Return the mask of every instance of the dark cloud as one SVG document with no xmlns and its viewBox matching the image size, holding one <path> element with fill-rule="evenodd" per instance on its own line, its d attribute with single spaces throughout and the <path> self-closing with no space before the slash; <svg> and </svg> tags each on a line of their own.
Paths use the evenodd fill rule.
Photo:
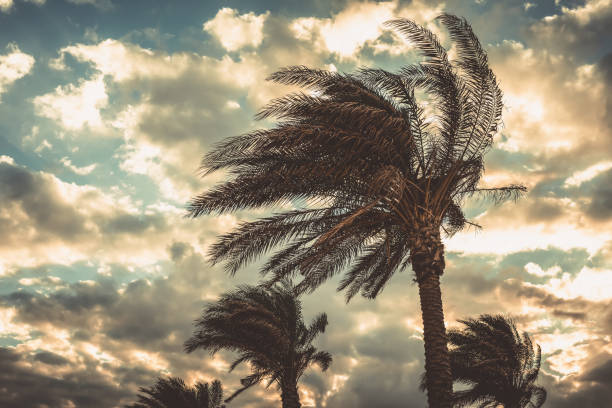
<svg viewBox="0 0 612 408">
<path fill-rule="evenodd" d="M 553 16 L 542 19 L 530 27 L 529 44 L 541 48 L 547 49 L 553 53 L 562 54 L 569 53 L 575 58 L 580 58 L 592 61 L 593 57 L 598 58 L 604 53 L 609 51 L 605 45 L 612 41 L 612 8 L 604 2 L 593 1 L 582 4 L 576 4 L 562 8 L 561 12 Z"/>
<path fill-rule="evenodd" d="M 111 235 L 116 234 L 132 234 L 134 235 L 141 234 L 148 230 L 164 230 L 166 227 L 166 220 L 163 215 L 158 213 L 150 215 L 138 215 L 125 213 L 123 214 L 116 214 L 107 220 L 102 219 L 100 223 L 103 233 Z"/>
<path fill-rule="evenodd" d="M 608 53 L 598 62 L 597 66 L 603 77 L 606 91 L 605 93 L 606 103 L 606 111 L 605 120 L 609 128 L 612 129 L 612 53 Z"/>
<path fill-rule="evenodd" d="M 35 361 L 39 361 L 45 364 L 59 366 L 68 364 L 70 361 L 58 354 L 46 351 L 42 351 L 35 354 L 34 359 Z"/>
<path fill-rule="evenodd" d="M 180 261 L 183 257 L 185 254 L 191 247 L 189 244 L 181 242 L 175 242 L 168 248 L 172 261 Z"/>
<path fill-rule="evenodd" d="M 169 228 L 165 214 L 154 211 L 140 212 L 126 209 L 113 203 L 99 190 L 84 186 L 70 185 L 45 172 L 37 172 L 11 162 L 3 161 L 0 165 L 0 234 L 3 238 L 0 244 L 0 250 L 7 251 L 11 256 L 11 250 L 28 252 L 34 256 L 54 245 L 66 245 L 77 252 L 92 246 L 99 250 L 101 245 L 110 246 L 133 235 L 142 239 L 146 235 L 158 235 L 167 232 Z"/>
<path fill-rule="evenodd" d="M 369 408 L 373 407 L 388 408 L 413 408 L 425 406 L 425 395 L 418 390 L 420 375 L 424 367 L 419 359 L 410 364 L 391 364 L 373 359 L 364 359 L 354 368 L 346 382 L 338 393 L 329 398 L 326 406 L 330 408 Z M 379 347 L 384 348 L 384 342 L 379 341 Z"/>
<path fill-rule="evenodd" d="M 585 209 L 585 213 L 596 220 L 602 220 L 612 218 L 612 170 L 608 170 L 591 180 L 589 184 L 591 186 L 584 186 L 591 190 L 591 200 Z"/>
<path fill-rule="evenodd" d="M 118 300 L 118 295 L 115 283 L 109 280 L 104 280 L 91 283 L 78 282 L 70 285 L 66 288 L 62 288 L 49 294 L 44 294 L 35 292 L 19 291 L 0 296 L 0 303 L 6 307 L 14 307 L 17 311 L 17 318 L 22 322 L 30 324 L 49 323 L 61 327 L 88 327 L 90 319 L 94 317 L 92 313 L 101 308 L 107 308 Z"/>
<path fill-rule="evenodd" d="M 358 337 L 354 343 L 355 349 L 359 356 L 374 359 L 382 363 L 387 362 L 392 362 L 395 364 L 400 364 L 418 361 L 424 350 L 423 342 L 418 338 L 412 336 L 416 335 L 405 327 L 399 326 L 386 326 L 380 329 L 371 331 L 364 335 Z M 384 345 L 380 342 L 384 338 Z"/>
<path fill-rule="evenodd" d="M 33 224 L 39 239 L 46 240 L 50 236 L 57 236 L 69 241 L 75 241 L 84 235 L 87 231 L 85 224 L 85 219 L 76 209 L 65 203 L 54 188 L 49 179 L 38 173 L 34 173 L 22 167 L 3 161 L 0 165 L 0 208 L 5 211 L 0 211 L 0 234 L 4 237 L 3 241 L 8 244 L 6 240 L 14 236 L 17 231 L 24 237 L 28 236 L 27 231 L 22 229 L 29 227 L 18 220 L 14 215 L 26 214 Z"/>
<path fill-rule="evenodd" d="M 580 380 L 587 382 L 596 382 L 604 385 L 612 383 L 612 356 L 609 356 L 609 359 L 602 364 L 594 368 L 581 376 Z"/>
<path fill-rule="evenodd" d="M 569 318 L 574 320 L 583 321 L 587 318 L 587 313 L 583 312 L 576 312 L 566 311 L 555 309 L 553 309 L 551 314 L 556 317 L 561 318 Z"/>
<path fill-rule="evenodd" d="M 179 331 L 182 338 L 187 338 L 192 320 L 197 316 L 193 306 L 187 309 L 184 307 L 192 303 L 189 298 L 180 300 L 181 295 L 171 283 L 165 280 L 157 280 L 151 283 L 143 280 L 138 280 L 129 284 L 121 297 L 107 312 L 116 318 L 108 320 L 105 329 L 106 334 L 111 338 L 122 341 L 128 341 L 143 347 L 149 347 L 162 341 L 175 331 Z M 191 316 L 185 316 L 185 310 L 191 310 Z"/>
<path fill-rule="evenodd" d="M 10 348 L 0 348 L 0 382 L 1 386 L 0 399 L 0 406 L 8 408 L 24 408 L 55 407 L 68 406 L 72 404 L 77 407 L 108 408 L 117 405 L 121 400 L 130 396 L 131 392 L 120 388 L 112 382 L 106 380 L 98 374 L 92 366 L 80 370 L 76 367 L 66 375 L 60 377 L 43 374 L 21 363 L 27 358 Z M 117 380 L 125 380 L 124 384 L 128 384 L 129 378 L 125 377 Z"/>
<path fill-rule="evenodd" d="M 610 354 L 604 354 L 591 357 L 589 363 L 589 368 L 583 373 L 577 376 L 571 376 L 560 381 L 552 381 L 544 375 L 544 379 L 547 383 L 548 397 L 546 405 L 555 408 L 568 408 L 573 407 L 596 408 L 609 406 L 610 401 L 612 401 L 612 387 L 609 386 L 612 381 L 612 360 Z"/>
</svg>

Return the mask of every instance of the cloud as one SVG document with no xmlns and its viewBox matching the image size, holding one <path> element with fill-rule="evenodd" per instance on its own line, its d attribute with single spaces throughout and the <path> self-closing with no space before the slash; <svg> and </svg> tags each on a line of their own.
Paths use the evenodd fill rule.
<svg viewBox="0 0 612 408">
<path fill-rule="evenodd" d="M 7 158 L 0 161 L 0 232 L 3 237 L 0 252 L 4 265 L 35 265 L 47 262 L 69 263 L 88 258 L 105 247 L 100 254 L 103 258 L 116 260 L 116 256 L 126 259 L 138 259 L 134 253 L 128 254 L 127 249 L 140 247 L 143 251 L 139 261 L 150 263 L 158 259 L 154 254 L 165 248 L 166 242 L 159 242 L 158 234 L 165 233 L 170 241 L 174 235 L 167 220 L 173 212 L 160 213 L 155 207 L 139 209 L 127 196 L 104 192 L 92 186 L 67 183 L 48 173 L 31 171 Z M 174 208 L 174 215 L 180 221 L 174 224 L 178 228 L 186 223 L 181 218 L 181 211 Z M 190 237 L 189 231 L 182 230 L 183 236 Z"/>
<path fill-rule="evenodd" d="M 67 130 L 80 130 L 87 126 L 90 128 L 102 128 L 103 122 L 100 111 L 109 103 L 103 76 L 99 75 L 89 80 L 81 80 L 77 86 L 70 84 L 64 87 L 59 86 L 51 93 L 35 97 L 33 101 L 37 114 L 49 118 L 58 122 Z"/>
<path fill-rule="evenodd" d="M 407 6 L 400 6 L 399 1 L 385 1 L 381 2 L 351 2 L 342 10 L 330 18 L 303 17 L 295 19 L 290 26 L 296 38 L 313 42 L 320 49 L 337 55 L 342 59 L 355 59 L 366 45 L 372 47 L 375 53 L 386 52 L 396 55 L 407 50 L 408 46 L 383 27 L 384 22 L 398 16 L 408 16 L 420 23 L 425 23 L 430 29 L 431 20 L 441 12 L 442 5 L 432 6 L 426 2 L 416 1 Z M 391 38 L 385 38 L 386 34 Z"/>
<path fill-rule="evenodd" d="M 142 278 L 142 270 L 138 270 L 138 278 L 130 277 L 131 273 L 116 264 L 103 274 L 97 274 L 93 280 L 61 281 L 55 290 L 46 285 L 42 292 L 36 287 L 24 288 L 0 296 L 0 318 L 5 311 L 11 311 L 0 322 L 4 335 L 18 339 L 15 347 L 1 349 L 3 366 L 0 380 L 14 390 L 12 394 L 3 394 L 0 404 L 8 406 L 35 407 L 45 403 L 51 406 L 83 406 L 102 407 L 117 406 L 133 401 L 138 387 L 150 385 L 158 375 L 178 375 L 190 382 L 199 379 L 207 381 L 223 376 L 225 389 L 236 389 L 241 372 L 226 374 L 228 354 L 222 353 L 214 360 L 184 353 L 182 345 L 193 329 L 192 322 L 198 316 L 205 301 L 214 300 L 222 290 L 228 290 L 232 285 L 207 266 L 202 255 L 189 245 L 176 242 L 173 248 L 182 247 L 182 256 L 171 263 L 160 263 L 161 270 L 148 271 Z M 262 387 L 243 400 L 259 401 L 245 406 L 264 408 L 260 400 L 266 390 Z M 39 397 L 28 400 L 26 388 L 37 383 Z M 32 272 L 25 271 L 11 279 L 28 279 Z M 82 265 L 74 264 L 74 276 L 82 275 Z M 19 336 L 11 330 L 13 326 L 26 331 Z M 39 281 L 43 280 L 48 272 L 38 271 Z M 118 280 L 128 277 L 128 281 L 123 283 Z"/>
<path fill-rule="evenodd" d="M 9 13 L 11 12 L 14 6 L 14 0 L 0 0 L 0 12 Z M 46 4 L 46 0 L 23 0 L 28 3 L 33 3 L 39 6 Z"/>
<path fill-rule="evenodd" d="M 265 69 L 254 56 L 246 56 L 243 60 L 235 61 L 227 56 L 218 59 L 187 53 L 167 54 L 163 52 L 153 52 L 135 45 L 114 40 L 105 40 L 93 45 L 79 44 L 61 49 L 57 64 L 66 70 L 65 56 L 70 55 L 78 61 L 91 64 L 98 72 L 93 78 L 84 82 L 101 81 L 103 76 L 110 83 L 108 91 L 112 97 L 124 101 L 112 105 L 114 118 L 103 120 L 106 126 L 113 129 L 112 134 L 122 137 L 126 141 L 117 151 L 121 168 L 127 172 L 146 175 L 154 180 L 166 199 L 183 205 L 197 191 L 201 190 L 201 183 L 195 175 L 201 158 L 208 146 L 222 137 L 240 133 L 246 130 L 251 121 L 249 117 L 254 112 L 243 98 L 257 97 L 257 84 L 261 84 L 266 74 Z M 80 115 L 78 125 L 85 124 L 85 116 Z"/>
<path fill-rule="evenodd" d="M 78 5 L 91 5 L 101 10 L 110 10 L 114 8 L 114 6 L 111 0 L 66 0 L 69 2 Z"/>
<path fill-rule="evenodd" d="M 269 99 L 293 89 L 264 82 L 264 78 L 279 67 L 296 64 L 350 71 L 360 64 L 392 68 L 412 60 L 411 46 L 378 24 L 396 15 L 412 18 L 439 32 L 432 18 L 442 10 L 464 10 L 484 44 L 506 95 L 505 127 L 487 158 L 485 180 L 488 186 L 523 181 L 531 190 L 525 199 L 493 208 L 482 202 L 466 202 L 470 214 L 486 227 L 482 233 L 466 232 L 447 242 L 447 269 L 442 279 L 446 324 L 453 328 L 457 319 L 489 312 L 511 313 L 544 349 L 542 380 L 549 389 L 549 406 L 604 406 L 610 398 L 605 386 L 612 321 L 608 282 L 610 261 L 609 167 L 611 58 L 598 56 L 584 60 L 562 44 L 547 44 L 545 32 L 510 30 L 508 20 L 525 28 L 543 6 L 535 5 L 525 14 L 523 2 L 463 6 L 400 1 L 366 2 L 340 1 L 312 16 L 289 8 L 286 13 L 225 9 L 213 11 L 204 28 L 221 47 L 202 41 L 202 17 L 175 37 L 146 28 L 116 39 L 88 34 L 89 45 L 71 37 L 51 63 L 53 78 L 68 82 L 45 84 L 37 112 L 52 121 L 36 117 L 38 129 L 22 147 L 44 155 L 51 163 L 43 172 L 29 169 L 5 156 L 0 159 L 0 327 L 5 367 L 0 380 L 16 391 L 0 405 L 113 406 L 133 402 L 138 386 L 150 386 L 158 375 L 179 375 L 188 380 L 220 378 L 228 390 L 236 389 L 245 370 L 227 374 L 231 353 L 211 359 L 204 353 L 186 355 L 181 348 L 204 304 L 239 283 L 258 281 L 255 264 L 231 279 L 207 263 L 204 254 L 214 237 L 253 213 L 185 221 L 182 207 L 192 195 L 227 177 L 222 173 L 201 182 L 195 173 L 201 157 L 217 140 L 271 123 L 253 124 L 252 114 Z M 342 408 L 348 406 L 424 406 L 425 396 L 417 388 L 424 361 L 417 289 L 410 270 L 396 275 L 375 302 L 355 298 L 348 306 L 334 290 L 337 278 L 303 299 L 306 318 L 325 310 L 331 324 L 316 346 L 332 352 L 334 361 L 328 372 L 308 371 L 300 386 L 304 404 Z M 264 408 L 278 403 L 278 394 L 262 387 L 241 395 L 239 406 Z M 579 18 L 564 10 L 554 19 L 534 22 L 561 31 L 564 17 L 571 32 Z M 583 32 L 556 33 L 558 38 L 588 36 L 591 29 L 599 30 L 597 13 L 590 13 Z M 89 158 L 68 153 L 75 149 L 95 151 Z M 112 144 L 103 156 L 97 150 L 98 142 Z M 157 44 L 155 50 L 128 41 Z M 60 138 L 64 130 L 83 137 Z M 28 401 L 29 391 L 36 386 L 38 395 Z"/>
<path fill-rule="evenodd" d="M 552 54 L 550 51 L 527 47 L 522 43 L 510 40 L 505 41 L 489 49 L 490 59 L 494 70 L 502 85 L 505 103 L 503 136 L 507 139 L 498 144 L 502 149 L 528 152 L 539 155 L 553 156 L 567 150 L 573 150 L 584 144 L 602 140 L 604 130 L 600 125 L 604 116 L 605 105 L 599 103 L 605 94 L 600 75 L 594 66 L 582 64 L 562 54 Z M 586 157 L 575 165 L 588 163 L 593 157 Z"/>
<path fill-rule="evenodd" d="M 591 184 L 591 200 L 586 206 L 585 210 L 586 214 L 597 220 L 609 220 L 612 216 L 612 189 L 611 185 L 612 181 L 612 170 L 608 170 L 593 179 Z"/>
<path fill-rule="evenodd" d="M 248 46 L 257 48 L 262 42 L 264 36 L 263 31 L 264 25 L 269 12 L 258 15 L 252 12 L 244 14 L 239 14 L 237 10 L 225 7 L 219 10 L 214 18 L 204 23 L 203 29 L 209 33 L 228 51 L 235 51 Z"/>
<path fill-rule="evenodd" d="M 7 47 L 9 53 L 5 55 L 0 55 L 0 97 L 5 92 L 12 83 L 25 76 L 30 72 L 34 64 L 35 60 L 32 56 L 22 52 L 17 45 L 13 43 L 9 43 Z M 2 9 L 2 3 L 0 3 L 0 9 Z"/>
<path fill-rule="evenodd" d="M 127 397 L 126 392 L 113 384 L 103 380 L 95 374 L 95 370 L 91 369 L 77 370 L 61 378 L 36 372 L 28 368 L 28 364 L 24 356 L 9 348 L 0 348 L 0 380 L 9 392 L 3 392 L 0 396 L 0 405 L 8 407 L 15 407 L 32 408 L 42 406 L 85 406 L 95 408 L 100 408 L 112 406 L 122 397 Z"/>
<path fill-rule="evenodd" d="M 13 4 L 13 0 L 0 0 L 0 11 L 7 13 L 12 9 L 14 2 Z"/>
<path fill-rule="evenodd" d="M 592 165 L 585 169 L 574 173 L 574 174 L 565 181 L 565 186 L 570 187 L 574 187 L 579 186 L 586 181 L 590 180 L 599 174 L 608 170 L 612 167 L 612 162 L 606 161 Z"/>
<path fill-rule="evenodd" d="M 531 35 L 530 40 L 539 47 L 546 48 L 555 53 L 562 53 L 566 50 L 572 50 L 572 56 L 583 57 L 600 49 L 601 44 L 604 44 L 612 38 L 612 29 L 610 29 L 612 20 L 612 2 L 608 0 L 590 0 L 574 6 L 575 7 L 562 5 L 560 13 L 544 17 L 541 21 L 530 27 Z"/>
<path fill-rule="evenodd" d="M 89 174 L 97 167 L 97 163 L 94 163 L 90 165 L 82 167 L 80 167 L 73 165 L 71 160 L 66 157 L 64 157 L 60 160 L 62 164 L 73 172 L 80 175 L 85 175 Z"/>
</svg>

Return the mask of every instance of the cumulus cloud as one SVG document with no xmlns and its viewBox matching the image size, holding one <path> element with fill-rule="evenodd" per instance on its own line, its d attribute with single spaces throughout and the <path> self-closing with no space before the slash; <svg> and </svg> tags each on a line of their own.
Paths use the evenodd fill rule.
<svg viewBox="0 0 612 408">
<path fill-rule="evenodd" d="M 572 55 L 580 57 L 597 49 L 612 38 L 612 29 L 610 29 L 612 20 L 612 9 L 610 0 L 590 0 L 570 6 L 562 5 L 560 13 L 544 17 L 541 21 L 531 26 L 531 41 L 543 48 L 547 48 L 556 53 L 562 53 L 566 50 L 572 50 Z"/>
<path fill-rule="evenodd" d="M 108 101 L 103 75 L 99 75 L 89 80 L 81 80 L 77 86 L 70 84 L 64 87 L 59 86 L 51 93 L 35 97 L 33 101 L 36 110 L 38 114 L 56 121 L 69 130 L 79 130 L 86 126 L 93 128 L 101 128 L 103 123 L 100 111 L 107 105 Z"/>
<path fill-rule="evenodd" d="M 5 55 L 0 55 L 0 97 L 5 92 L 12 83 L 25 76 L 30 72 L 35 62 L 34 57 L 22 52 L 16 44 L 10 43 L 7 47 L 9 53 Z M 2 3 L 0 3 L 0 9 L 2 9 Z"/>
<path fill-rule="evenodd" d="M 154 254 L 167 244 L 154 237 L 161 232 L 170 233 L 167 218 L 173 215 L 181 220 L 180 210 L 163 214 L 153 208 L 141 210 L 127 197 L 93 187 L 67 183 L 48 173 L 30 171 L 5 157 L 0 163 L 0 230 L 3 236 L 0 251 L 3 265 L 35 265 L 46 262 L 70 263 L 88 257 L 105 247 L 103 258 L 114 259 L 125 257 L 147 263 L 154 262 L 157 258 Z M 142 249 L 140 257 L 128 255 L 124 252 L 129 247 Z M 158 244 L 152 245 L 144 236 L 149 234 Z"/>
<path fill-rule="evenodd" d="M 420 1 L 416 1 L 407 6 L 400 5 L 397 0 L 380 2 L 352 2 L 331 18 L 304 17 L 295 19 L 290 26 L 296 38 L 313 42 L 321 50 L 336 54 L 341 58 L 356 58 L 359 52 L 367 45 L 373 48 L 375 53 L 386 52 L 396 55 L 406 51 L 406 44 L 383 27 L 384 22 L 395 17 L 404 16 L 411 18 L 437 31 L 436 27 L 431 24 L 431 20 L 442 11 L 442 5 L 431 5 Z"/>
<path fill-rule="evenodd" d="M 244 14 L 240 14 L 237 10 L 225 7 L 219 10 L 214 18 L 204 23 L 203 29 L 209 33 L 228 51 L 236 51 L 246 46 L 257 47 L 262 43 L 264 35 L 263 31 L 263 27 L 268 16 L 269 12 L 257 15 L 252 12 Z"/>
<path fill-rule="evenodd" d="M 11 10 L 11 9 L 13 6 L 13 0 L 0 0 L 0 11 L 6 13 Z"/>
</svg>

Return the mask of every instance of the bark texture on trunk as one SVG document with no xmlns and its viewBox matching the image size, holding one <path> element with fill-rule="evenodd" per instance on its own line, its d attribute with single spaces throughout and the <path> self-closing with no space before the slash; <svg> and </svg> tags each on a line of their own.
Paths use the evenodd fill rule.
<svg viewBox="0 0 612 408">
<path fill-rule="evenodd" d="M 284 384 L 282 387 L 281 396 L 282 404 L 282 408 L 301 408 L 299 397 L 296 384 Z"/>
<path fill-rule="evenodd" d="M 440 277 L 444 269 L 444 249 L 440 237 L 439 228 L 425 227 L 416 233 L 411 246 L 411 262 L 418 283 L 424 331 L 425 359 L 425 365 L 428 403 L 429 408 L 451 408 L 452 388 L 452 380 L 443 311 L 440 283 Z"/>
</svg>

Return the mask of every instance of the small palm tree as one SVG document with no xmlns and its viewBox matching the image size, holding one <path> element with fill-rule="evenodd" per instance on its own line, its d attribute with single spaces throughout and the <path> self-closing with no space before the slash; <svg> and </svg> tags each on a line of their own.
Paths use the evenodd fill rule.
<svg viewBox="0 0 612 408">
<path fill-rule="evenodd" d="M 210 386 L 206 383 L 198 382 L 192 387 L 187 386 L 181 378 L 175 377 L 158 378 L 157 382 L 150 388 L 141 387 L 139 390 L 141 394 L 138 397 L 138 402 L 127 407 L 132 408 L 224 408 L 223 401 L 223 392 L 221 382 L 215 379 Z"/>
<path fill-rule="evenodd" d="M 319 314 L 309 326 L 305 325 L 302 314 L 301 304 L 289 282 L 283 281 L 270 287 L 242 286 L 232 292 L 226 293 L 216 302 L 206 307 L 201 318 L 196 321 L 197 330 L 185 344 L 186 352 L 192 352 L 197 349 L 208 350 L 212 355 L 221 350 L 237 351 L 240 356 L 231 364 L 230 371 L 243 362 L 248 362 L 252 373 L 241 380 L 242 387 L 225 400 L 228 402 L 245 390 L 267 379 L 267 387 L 275 382 L 280 390 L 283 408 L 299 408 L 298 381 L 306 369 L 313 364 L 318 364 L 324 372 L 329 366 L 333 357 L 327 352 L 318 350 L 311 344 L 318 335 L 324 332 L 328 322 L 326 314 Z"/>
<path fill-rule="evenodd" d="M 340 271 L 347 270 L 337 290 L 346 290 L 347 301 L 358 293 L 375 299 L 395 273 L 411 265 L 418 285 L 424 329 L 425 361 L 429 407 L 450 408 L 452 384 L 440 285 L 445 264 L 441 230 L 449 236 L 471 224 L 461 210 L 462 201 L 475 194 L 485 194 L 497 200 L 516 197 L 526 189 L 517 185 L 495 188 L 484 188 L 478 185 L 484 170 L 483 157 L 491 145 L 501 119 L 502 95 L 485 53 L 468 22 L 455 16 L 444 14 L 439 17 L 456 43 L 456 59 L 451 61 L 438 39 L 432 32 L 406 19 L 393 20 L 387 23 L 407 37 L 421 52 L 424 61 L 393 73 L 380 69 L 364 69 L 353 75 L 298 66 L 285 68 L 268 77 L 277 83 L 307 87 L 311 93 L 293 93 L 273 101 L 258 114 L 259 119 L 275 117 L 281 120 L 276 127 L 235 137 L 221 144 L 204 158 L 202 168 L 205 174 L 227 168 L 232 178 L 193 199 L 188 210 L 193 217 L 272 205 L 288 199 L 301 208 L 243 224 L 222 238 L 210 249 L 213 262 L 225 261 L 228 272 L 232 274 L 256 257 L 276 247 L 282 247 L 264 265 L 262 271 L 273 282 L 298 274 L 304 279 L 296 286 L 299 291 L 311 291 Z M 431 116 L 427 117 L 415 95 L 429 95 Z"/>
<path fill-rule="evenodd" d="M 545 389 L 535 385 L 540 368 L 541 350 L 538 344 L 535 349 L 528 333 L 519 334 L 512 320 L 501 315 L 482 315 L 477 319 L 460 320 L 466 327 L 462 329 L 450 330 L 448 334 L 450 347 L 451 367 L 454 380 L 470 387 L 454 393 L 454 407 L 477 406 L 483 408 L 495 408 L 501 405 L 505 408 L 540 408 L 544 403 L 547 395 Z"/>
</svg>

